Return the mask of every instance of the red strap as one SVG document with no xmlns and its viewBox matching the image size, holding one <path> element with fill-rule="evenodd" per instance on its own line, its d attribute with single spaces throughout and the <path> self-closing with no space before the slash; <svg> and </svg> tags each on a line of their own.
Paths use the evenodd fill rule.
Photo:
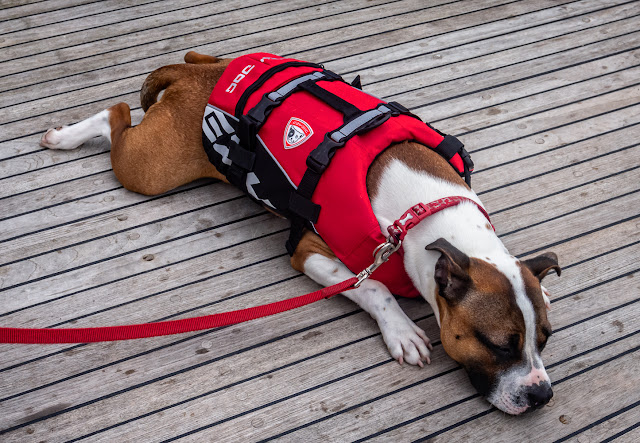
<svg viewBox="0 0 640 443">
<path fill-rule="evenodd" d="M 272 303 L 240 310 L 192 318 L 152 323 L 104 327 L 60 329 L 29 329 L 0 327 L 0 343 L 46 344 L 63 343 L 83 343 L 134 339 L 176 334 L 226 326 L 268 316 L 303 306 L 351 289 L 358 280 L 355 276 L 338 284 L 304 295 Z"/>
<path fill-rule="evenodd" d="M 436 200 L 427 204 L 419 203 L 408 210 L 398 219 L 391 225 L 387 229 L 392 238 L 396 240 L 396 243 L 402 241 L 406 235 L 408 230 L 414 227 L 425 218 L 431 215 L 441 211 L 446 208 L 458 205 L 464 202 L 470 202 L 477 206 L 481 212 L 489 222 L 495 232 L 495 228 L 491 223 L 489 216 L 485 209 L 472 199 L 461 196 L 451 196 Z"/>
</svg>

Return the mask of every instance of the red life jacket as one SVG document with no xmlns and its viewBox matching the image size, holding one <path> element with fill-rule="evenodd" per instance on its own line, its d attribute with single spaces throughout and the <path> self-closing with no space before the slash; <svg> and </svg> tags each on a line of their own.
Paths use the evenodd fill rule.
<svg viewBox="0 0 640 443">
<path fill-rule="evenodd" d="M 398 103 L 386 103 L 344 82 L 341 77 L 318 65 L 265 53 L 241 56 L 229 64 L 211 94 L 203 119 L 203 144 L 210 160 L 229 181 L 259 202 L 292 220 L 292 233 L 286 248 L 292 255 L 305 227 L 316 231 L 345 265 L 356 274 L 371 264 L 373 250 L 386 240 L 373 213 L 366 186 L 367 172 L 374 159 L 391 144 L 411 140 L 435 149 L 468 181 L 472 163 L 462 144 L 455 138 L 441 133 L 423 122 Z M 396 254 L 371 277 L 384 283 L 393 294 L 410 297 L 419 295 L 404 270 L 401 254 Z"/>
</svg>

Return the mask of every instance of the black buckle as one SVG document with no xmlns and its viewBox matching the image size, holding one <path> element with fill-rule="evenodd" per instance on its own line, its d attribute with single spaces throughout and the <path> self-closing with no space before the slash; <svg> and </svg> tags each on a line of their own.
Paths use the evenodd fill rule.
<svg viewBox="0 0 640 443">
<path fill-rule="evenodd" d="M 389 102 L 385 104 L 388 108 L 392 110 L 392 116 L 397 116 L 401 114 L 408 114 L 410 113 L 409 109 L 408 109 L 399 103 L 397 102 Z"/>
<path fill-rule="evenodd" d="M 260 125 L 261 126 L 273 107 L 277 106 L 281 104 L 282 98 L 275 100 L 272 99 L 268 96 L 273 92 L 268 92 L 270 93 L 265 93 L 261 99 L 255 107 L 250 110 L 248 114 L 251 118 L 252 122 L 256 127 Z"/>
<path fill-rule="evenodd" d="M 306 163 L 307 167 L 317 174 L 322 174 L 328 166 L 337 148 L 344 146 L 345 142 L 336 142 L 329 137 L 331 133 L 327 133 L 322 143 L 307 156 Z"/>
<path fill-rule="evenodd" d="M 469 170 L 469 171 L 473 172 L 474 168 L 474 163 L 471 158 L 470 155 L 463 146 L 462 148 L 461 146 L 459 153 L 465 165 Z"/>
<path fill-rule="evenodd" d="M 322 72 L 326 78 L 324 79 L 319 79 L 319 81 L 326 80 L 330 81 L 337 80 L 343 81 L 343 78 L 339 75 L 335 73 L 332 71 L 324 69 Z"/>
</svg>

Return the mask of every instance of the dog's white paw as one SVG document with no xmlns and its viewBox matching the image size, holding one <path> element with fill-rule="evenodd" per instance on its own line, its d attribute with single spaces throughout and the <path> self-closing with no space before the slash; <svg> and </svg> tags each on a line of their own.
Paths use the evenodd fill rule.
<svg viewBox="0 0 640 443">
<path fill-rule="evenodd" d="M 49 129 L 42 137 L 40 141 L 40 145 L 47 148 L 52 149 L 70 150 L 79 146 L 78 140 L 74 140 L 74 137 L 66 136 L 72 134 L 66 134 L 69 127 L 66 126 L 62 127 Z"/>
<path fill-rule="evenodd" d="M 395 359 L 401 364 L 406 361 L 407 363 L 423 367 L 425 362 L 430 365 L 430 351 L 432 348 L 430 341 L 425 332 L 409 319 L 405 317 L 386 321 L 382 331 L 383 337 L 391 355 Z"/>
<path fill-rule="evenodd" d="M 542 292 L 542 296 L 547 310 L 549 311 L 551 310 L 550 295 L 549 291 L 543 286 L 541 285 Z"/>
</svg>

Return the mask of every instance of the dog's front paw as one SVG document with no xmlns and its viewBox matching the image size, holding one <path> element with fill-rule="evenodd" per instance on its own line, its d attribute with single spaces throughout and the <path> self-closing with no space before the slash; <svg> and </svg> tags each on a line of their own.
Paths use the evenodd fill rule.
<svg viewBox="0 0 640 443">
<path fill-rule="evenodd" d="M 430 365 L 430 351 L 432 348 L 430 341 L 425 332 L 409 319 L 405 318 L 388 319 L 382 329 L 383 337 L 391 355 L 395 359 L 401 364 L 405 361 L 410 364 L 423 367 L 425 362 Z"/>
</svg>

